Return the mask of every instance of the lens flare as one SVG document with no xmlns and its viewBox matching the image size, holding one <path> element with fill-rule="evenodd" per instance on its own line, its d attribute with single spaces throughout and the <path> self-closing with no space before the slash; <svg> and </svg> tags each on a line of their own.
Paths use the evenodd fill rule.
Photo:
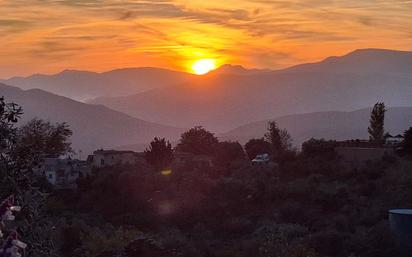
<svg viewBox="0 0 412 257">
<path fill-rule="evenodd" d="M 172 170 L 170 169 L 165 169 L 167 170 L 162 170 L 161 173 L 163 176 L 168 176 L 172 174 Z"/>
</svg>

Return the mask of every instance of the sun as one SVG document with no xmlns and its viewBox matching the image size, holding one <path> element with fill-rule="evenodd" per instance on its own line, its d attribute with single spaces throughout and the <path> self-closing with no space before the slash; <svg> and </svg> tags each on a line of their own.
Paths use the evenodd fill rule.
<svg viewBox="0 0 412 257">
<path fill-rule="evenodd" d="M 215 69 L 216 69 L 216 61 L 213 59 L 202 59 L 195 61 L 192 65 L 192 70 L 194 74 L 199 75 L 203 75 Z"/>
</svg>

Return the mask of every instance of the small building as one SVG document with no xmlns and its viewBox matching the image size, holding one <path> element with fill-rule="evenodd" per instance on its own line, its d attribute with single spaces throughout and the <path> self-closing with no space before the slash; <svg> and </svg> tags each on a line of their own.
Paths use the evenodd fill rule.
<svg viewBox="0 0 412 257">
<path fill-rule="evenodd" d="M 88 161 L 93 167 L 98 168 L 109 167 L 119 165 L 132 165 L 137 164 L 138 160 L 142 158 L 138 153 L 131 151 L 126 151 L 106 150 L 96 150 L 98 151 L 94 151 L 93 155 L 92 155 L 88 157 Z"/>
<path fill-rule="evenodd" d="M 42 174 L 44 174 L 49 183 L 59 189 L 70 188 L 77 188 L 77 180 L 82 176 L 86 176 L 90 173 L 90 169 L 84 161 L 74 160 L 67 158 L 44 158 L 41 163 L 39 170 Z"/>
</svg>

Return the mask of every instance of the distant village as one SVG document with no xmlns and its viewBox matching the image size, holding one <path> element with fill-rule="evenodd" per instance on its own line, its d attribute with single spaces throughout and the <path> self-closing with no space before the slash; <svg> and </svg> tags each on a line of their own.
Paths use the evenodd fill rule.
<svg viewBox="0 0 412 257">
<path fill-rule="evenodd" d="M 77 182 L 79 178 L 91 176 L 96 172 L 103 168 L 119 166 L 139 166 L 144 167 L 150 165 L 146 162 L 144 152 L 109 150 L 100 149 L 95 151 L 84 160 L 73 159 L 69 157 L 61 158 L 44 158 L 39 166 L 38 171 L 46 177 L 48 182 L 57 189 L 73 189 L 77 188 Z M 358 140 L 336 141 L 334 150 L 340 159 L 345 162 L 352 165 L 359 165 L 368 161 L 379 160 L 386 156 L 394 155 L 396 151 L 400 146 L 404 138 L 402 135 L 393 136 L 388 133 L 385 137 L 385 143 L 381 145 L 376 145 L 367 140 Z M 173 152 L 173 161 L 171 165 L 173 167 L 208 168 L 214 167 L 213 157 L 208 155 L 198 155 L 190 153 L 180 152 Z M 251 165 L 272 168 L 278 165 L 271 160 L 269 153 L 261 153 L 249 162 Z"/>
<path fill-rule="evenodd" d="M 63 158 L 44 158 L 39 166 L 38 171 L 46 177 L 49 183 L 57 189 L 73 189 L 77 187 L 77 180 L 80 178 L 90 176 L 95 172 L 103 168 L 126 165 L 129 166 L 141 166 L 143 167 L 148 165 L 145 159 L 143 152 L 126 151 L 106 150 L 101 149 L 95 151 L 84 160 L 73 159 L 69 157 Z M 176 152 L 174 155 L 174 160 L 171 166 L 182 166 L 189 165 L 192 167 L 213 167 L 212 157 L 205 155 L 196 155 L 188 153 L 182 153 Z"/>
</svg>

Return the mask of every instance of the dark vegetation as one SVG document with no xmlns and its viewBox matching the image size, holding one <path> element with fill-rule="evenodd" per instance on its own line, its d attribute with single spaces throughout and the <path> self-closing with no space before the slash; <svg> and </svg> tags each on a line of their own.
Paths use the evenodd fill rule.
<svg viewBox="0 0 412 257">
<path fill-rule="evenodd" d="M 55 191 L 47 187 L 41 179 L 22 169 L 11 159 L 14 153 L 14 145 L 23 138 L 13 124 L 21 111 L 18 107 L 4 103 L 1 119 L 2 150 L 1 185 L 1 197 L 14 192 L 28 213 L 18 223 L 22 238 L 26 238 L 32 251 L 28 256 L 50 256 L 55 255 L 71 257 L 91 256 L 108 257 L 122 256 L 127 257 L 171 257 L 175 256 L 198 257 L 260 256 L 265 257 L 401 257 L 389 232 L 387 221 L 387 210 L 393 208 L 412 207 L 412 162 L 409 158 L 411 130 L 406 131 L 404 155 L 353 167 L 343 164 L 333 151 L 334 141 L 311 139 L 302 146 L 302 151 L 298 152 L 291 147 L 290 136 L 271 122 L 265 139 L 255 139 L 248 142 L 245 153 L 238 142 L 219 142 L 213 134 L 200 127 L 196 127 L 183 134 L 176 150 L 197 154 L 208 154 L 214 157 L 215 166 L 209 168 L 177 167 L 167 174 L 159 170 L 171 163 L 171 146 L 165 139 L 155 139 L 145 154 L 150 164 L 135 166 L 120 166 L 96 170 L 93 176 L 80 179 L 77 191 Z M 55 152 L 40 150 L 28 153 L 33 160 L 44 155 L 60 154 L 70 150 L 67 139 L 70 134 L 64 124 L 41 124 L 48 129 L 35 130 L 40 134 L 55 135 L 51 137 L 32 137 L 41 140 L 40 146 L 47 142 L 51 143 Z M 252 166 L 246 157 L 252 158 L 254 154 L 270 152 L 279 167 Z M 38 193 L 42 196 L 40 200 L 29 197 Z M 37 202 L 43 203 L 43 208 L 32 207 Z M 41 254 L 37 251 L 48 249 L 54 251 Z M 24 141 L 27 146 L 33 145 Z M 157 153 L 155 158 L 151 153 Z"/>
<path fill-rule="evenodd" d="M 154 139 L 150 144 L 149 148 L 145 150 L 144 155 L 145 153 L 145 158 L 147 162 L 148 163 L 152 165 L 157 169 L 155 170 L 160 170 L 166 168 L 171 165 L 171 164 L 173 160 L 173 151 L 171 143 L 167 141 L 163 138 L 159 139 L 160 138 L 154 138 Z"/>
<path fill-rule="evenodd" d="M 385 105 L 383 102 L 379 102 L 375 104 L 371 113 L 370 124 L 369 128 L 368 126 L 368 131 L 370 135 L 370 141 L 380 144 L 383 144 L 384 140 L 384 122 L 385 114 L 386 110 Z"/>
<path fill-rule="evenodd" d="M 47 194 L 50 189 L 44 177 L 36 174 L 34 170 L 41 158 L 49 156 L 58 156 L 70 151 L 70 144 L 68 140 L 71 133 L 66 124 L 53 124 L 39 120 L 33 120 L 21 128 L 17 128 L 16 124 L 23 113 L 21 108 L 17 105 L 12 103 L 8 103 L 2 98 L 0 98 L 0 195 L 2 200 L 9 196 L 13 196 L 19 205 L 23 207 L 20 213 L 12 225 L 1 223 L 2 229 L 5 233 L 5 237 L 0 239 L 3 243 L 8 233 L 15 229 L 21 236 L 22 240 L 29 244 L 27 252 L 27 256 L 56 256 L 58 250 L 55 246 L 54 241 L 54 218 L 47 212 Z"/>
<path fill-rule="evenodd" d="M 181 139 L 179 143 L 176 148 L 177 151 L 186 152 L 196 154 L 213 154 L 216 147 L 218 143 L 218 139 L 211 133 L 203 128 L 199 126 L 197 126 L 182 134 Z"/>
</svg>

